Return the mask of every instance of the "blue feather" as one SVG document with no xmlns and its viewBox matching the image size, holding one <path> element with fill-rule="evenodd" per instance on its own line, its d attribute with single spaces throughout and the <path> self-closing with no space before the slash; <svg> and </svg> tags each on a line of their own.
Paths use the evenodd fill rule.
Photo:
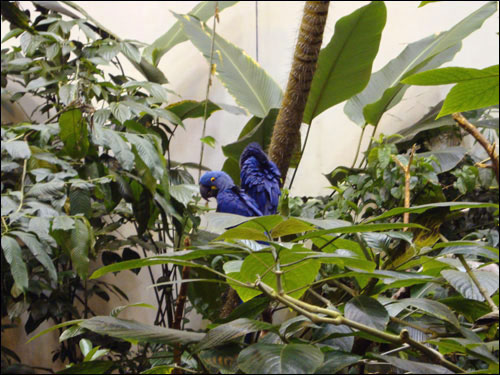
<svg viewBox="0 0 500 375">
<path fill-rule="evenodd" d="M 241 179 L 241 186 L 250 197 L 253 198 L 264 215 L 270 215 L 276 213 L 280 195 L 281 195 L 280 186 L 281 173 L 274 162 L 270 161 L 258 143 L 252 142 L 245 148 L 240 157 Z"/>
</svg>

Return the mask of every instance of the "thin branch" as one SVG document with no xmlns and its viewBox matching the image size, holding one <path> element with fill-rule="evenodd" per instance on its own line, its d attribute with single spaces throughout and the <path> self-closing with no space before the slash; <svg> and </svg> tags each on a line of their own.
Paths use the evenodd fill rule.
<svg viewBox="0 0 500 375">
<path fill-rule="evenodd" d="M 406 166 L 394 155 L 392 155 L 392 158 L 397 165 L 404 171 L 405 184 L 404 205 L 405 209 L 410 207 L 410 182 L 411 176 L 410 172 L 411 166 L 416 149 L 416 144 L 414 144 L 411 150 L 408 163 Z M 408 225 L 409 221 L 410 213 L 405 211 L 403 218 L 403 222 Z M 405 231 L 409 228 L 404 228 L 403 231 Z"/>
<path fill-rule="evenodd" d="M 481 284 L 474 273 L 473 272 L 462 254 L 458 254 L 458 257 L 461 263 L 465 269 L 467 273 L 481 293 L 485 299 L 492 310 L 498 312 L 499 310 L 498 308 L 488 293 Z"/>
<path fill-rule="evenodd" d="M 204 112 L 203 126 L 202 135 L 202 140 L 205 136 L 208 110 L 208 106 L 209 90 L 212 83 L 212 76 L 214 73 L 213 57 L 214 53 L 215 38 L 216 24 L 218 20 L 219 9 L 218 8 L 218 1 L 215 2 L 215 7 L 213 24 L 211 40 L 211 48 L 209 66 L 209 72 L 207 85 L 206 90 L 206 94 Z M 204 147 L 204 141 L 201 143 L 200 158 L 198 173 L 198 180 L 200 179 L 203 159 Z"/>
<path fill-rule="evenodd" d="M 495 151 L 495 144 L 490 144 L 486 138 L 478 131 L 477 127 L 470 123 L 460 112 L 452 114 L 453 119 L 457 122 L 457 124 L 474 137 L 481 145 L 485 150 L 490 157 L 496 175 L 497 183 L 500 184 L 499 169 L 499 157 Z"/>
</svg>

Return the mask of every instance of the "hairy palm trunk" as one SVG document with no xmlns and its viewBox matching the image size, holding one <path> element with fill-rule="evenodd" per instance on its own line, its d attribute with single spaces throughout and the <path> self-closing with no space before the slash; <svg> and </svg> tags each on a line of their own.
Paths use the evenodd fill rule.
<svg viewBox="0 0 500 375">
<path fill-rule="evenodd" d="M 305 5 L 298 38 L 296 45 L 291 69 L 282 105 L 274 128 L 269 151 L 270 159 L 275 162 L 279 169 L 284 183 L 290 163 L 290 160 L 293 152 L 298 145 L 301 125 L 304 111 L 316 66 L 322 42 L 324 29 L 328 13 L 329 1 L 307 1 Z"/>
</svg>

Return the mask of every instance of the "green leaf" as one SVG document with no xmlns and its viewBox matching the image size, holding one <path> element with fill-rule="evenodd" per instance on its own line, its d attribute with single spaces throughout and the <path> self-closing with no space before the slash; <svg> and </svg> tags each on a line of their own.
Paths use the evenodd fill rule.
<svg viewBox="0 0 500 375">
<path fill-rule="evenodd" d="M 443 106 L 437 118 L 453 113 L 477 109 L 499 104 L 499 80 L 498 75 L 493 78 L 485 78 L 459 83 L 452 88 L 445 99 Z"/>
<path fill-rule="evenodd" d="M 352 121 L 361 126 L 368 123 L 376 126 L 384 112 L 396 105 L 402 98 L 404 93 L 408 87 L 400 83 L 401 79 L 418 72 L 435 68 L 447 61 L 451 60 L 461 47 L 460 41 L 479 28 L 487 18 L 496 12 L 496 2 L 490 2 L 468 16 L 446 32 L 437 35 L 433 35 L 419 41 L 409 44 L 398 57 L 390 61 L 384 68 L 373 74 L 365 90 L 349 100 L 343 110 Z"/>
<path fill-rule="evenodd" d="M 91 214 L 91 202 L 90 191 L 83 189 L 71 189 L 69 196 L 70 208 L 70 215 L 82 214 L 89 218 Z"/>
<path fill-rule="evenodd" d="M 451 211 L 459 210 L 469 208 L 487 208 L 489 207 L 498 209 L 498 204 L 490 203 L 468 202 L 441 202 L 416 206 L 407 208 L 401 207 L 397 207 L 386 212 L 374 218 L 367 220 L 366 223 L 369 223 L 390 217 L 402 214 L 406 212 L 415 213 L 422 213 L 430 209 L 434 208 L 445 207 L 449 207 Z"/>
<path fill-rule="evenodd" d="M 213 61 L 216 67 L 216 74 L 238 104 L 245 108 L 252 114 L 264 119 L 272 108 L 279 108 L 282 98 L 282 91 L 275 81 L 249 56 L 242 50 L 219 36 L 215 34 Z M 202 52 L 206 59 L 210 62 L 212 31 L 193 16 L 187 15 L 183 16 L 174 14 L 182 23 L 184 32 L 195 46 Z"/>
<path fill-rule="evenodd" d="M 132 304 L 124 305 L 122 306 L 118 306 L 113 309 L 110 314 L 111 317 L 116 317 L 124 310 L 131 307 L 142 307 L 149 308 L 155 310 L 156 310 L 156 308 L 150 304 L 144 303 L 134 303 Z"/>
<path fill-rule="evenodd" d="M 89 143 L 87 125 L 86 121 L 82 117 L 82 112 L 78 109 L 73 109 L 63 113 L 59 118 L 59 122 L 60 130 L 59 135 L 64 145 L 63 151 L 73 158 L 78 159 L 82 158 L 88 153 Z"/>
<path fill-rule="evenodd" d="M 68 84 L 64 85 L 59 88 L 59 96 L 61 100 L 61 102 L 65 105 L 67 105 L 74 101 L 76 98 L 77 93 L 77 89 L 76 85 Z"/>
<path fill-rule="evenodd" d="M 215 148 L 216 141 L 214 137 L 210 136 L 206 136 L 200 139 L 200 141 L 204 143 L 213 148 Z"/>
<path fill-rule="evenodd" d="M 319 55 L 317 69 L 314 75 L 303 118 L 303 122 L 310 124 L 315 117 L 325 110 L 351 97 L 364 89 L 369 80 L 373 61 L 378 51 L 382 32 L 386 21 L 386 8 L 383 2 L 371 2 L 371 3 L 340 19 L 335 26 L 335 31 L 332 38 L 326 47 L 322 49 Z"/>
<path fill-rule="evenodd" d="M 37 261 L 41 263 L 48 272 L 49 276 L 53 281 L 57 282 L 58 278 L 57 272 L 56 268 L 53 263 L 52 260 L 48 254 L 47 250 L 50 250 L 50 248 L 41 244 L 35 235 L 26 232 L 16 231 L 10 232 L 15 235 L 20 239 L 21 239 L 31 252 Z"/>
<path fill-rule="evenodd" d="M 290 264 L 290 266 L 284 266 L 280 269 L 283 271 L 282 277 L 282 285 L 284 293 L 288 293 L 295 298 L 300 298 L 305 292 L 309 284 L 313 282 L 320 268 L 320 263 L 314 259 L 303 260 L 307 257 L 302 252 L 292 250 L 284 249 L 279 252 L 280 263 L 283 265 Z M 276 263 L 272 254 L 260 252 L 248 254 L 241 267 L 240 273 L 232 273 L 228 275 L 234 277 L 243 282 L 254 283 L 257 279 L 259 275 L 266 284 L 277 290 L 277 286 L 276 275 L 269 271 L 274 268 Z M 238 293 L 240 297 L 244 302 L 260 294 L 260 290 L 244 288 L 236 285 L 232 285 Z"/>
<path fill-rule="evenodd" d="M 116 363 L 112 361 L 98 360 L 94 360 L 96 361 L 91 361 L 83 362 L 76 364 L 70 367 L 64 369 L 57 372 L 57 374 L 104 374 L 108 372 L 112 367 L 116 365 Z"/>
<path fill-rule="evenodd" d="M 364 296 L 358 296 L 350 300 L 346 305 L 344 311 L 344 315 L 346 318 L 379 330 L 384 331 L 386 326 L 389 321 L 389 314 L 382 304 L 375 299 Z"/>
<path fill-rule="evenodd" d="M 441 274 L 460 294 L 466 298 L 479 301 L 484 301 L 485 299 L 469 275 L 465 272 L 454 270 L 442 270 Z M 499 286 L 499 282 L 498 275 L 491 272 L 478 270 L 471 270 L 476 277 L 481 285 L 487 293 L 490 296 L 498 290 Z"/>
<path fill-rule="evenodd" d="M 400 82 L 411 85 L 420 85 L 424 86 L 437 85 L 441 85 L 478 80 L 486 78 L 494 78 L 499 76 L 499 64 L 482 70 L 478 69 L 458 67 L 448 67 L 430 70 L 423 72 L 417 73 L 406 78 Z"/>
<path fill-rule="evenodd" d="M 86 279 L 88 274 L 89 268 L 89 260 L 88 256 L 90 248 L 91 240 L 91 234 L 89 228 L 86 223 L 82 220 L 75 220 L 75 228 L 71 232 L 71 247 L 70 254 L 73 265 L 78 275 L 84 280 Z"/>
<path fill-rule="evenodd" d="M 27 192 L 27 196 L 42 197 L 51 197 L 54 199 L 60 196 L 62 191 L 66 184 L 62 181 L 57 179 L 51 181 L 46 183 L 38 183 L 32 186 Z"/>
<path fill-rule="evenodd" d="M 28 274 L 26 265 L 23 260 L 21 248 L 17 242 L 14 238 L 7 235 L 2 235 L 1 240 L 1 244 L 4 256 L 7 262 L 10 266 L 10 271 L 15 282 L 23 291 L 27 290 L 28 286 Z"/>
<path fill-rule="evenodd" d="M 314 373 L 317 368 L 323 363 L 324 356 L 320 349 L 313 345 L 299 344 L 277 345 L 257 343 L 246 348 L 242 351 L 238 357 L 238 365 L 245 373 L 276 374 L 307 374 Z"/>
<path fill-rule="evenodd" d="M 179 102 L 168 105 L 166 109 L 174 113 L 182 120 L 189 118 L 195 118 L 204 117 L 205 113 L 205 105 L 206 101 L 199 102 L 192 100 L 184 100 Z M 207 117 L 208 119 L 211 115 L 211 114 L 221 109 L 221 107 L 214 103 L 208 100 Z"/>
<path fill-rule="evenodd" d="M 129 42 L 125 41 L 124 41 L 120 44 L 121 50 L 125 56 L 136 63 L 140 63 L 141 61 L 141 54 L 138 48 L 133 44 Z"/>
<path fill-rule="evenodd" d="M 313 230 L 315 227 L 301 220 L 294 218 L 289 219 L 281 222 L 272 229 L 271 234 L 272 238 L 277 238 L 288 235 L 301 233 Z"/>
<path fill-rule="evenodd" d="M 238 250 L 233 246 L 231 247 L 202 249 L 196 250 L 186 250 L 163 253 L 165 254 L 135 260 L 131 260 L 112 264 L 98 269 L 90 277 L 90 279 L 96 279 L 108 273 L 160 264 L 172 264 L 185 265 L 193 267 L 199 267 L 201 265 L 188 261 L 208 256 L 226 254 L 240 254 L 245 252 L 242 250 Z"/>
<path fill-rule="evenodd" d="M 325 357 L 322 366 L 314 373 L 321 374 L 334 374 L 339 373 L 343 369 L 348 366 L 354 364 L 359 361 L 362 357 L 358 355 L 346 352 L 336 351 L 329 351 L 324 353 Z"/>
<path fill-rule="evenodd" d="M 436 249 L 444 247 L 444 249 L 438 254 L 435 256 L 442 256 L 448 254 L 452 254 L 457 255 L 459 254 L 477 256 L 482 256 L 488 259 L 498 262 L 499 260 L 499 255 L 498 248 L 494 248 L 486 246 L 473 243 L 469 245 L 465 245 L 447 246 L 451 243 L 440 243 L 433 247 Z"/>
<path fill-rule="evenodd" d="M 3 43 L 10 39 L 19 35 L 24 32 L 24 30 L 19 28 L 15 28 L 4 34 L 6 35 L 2 38 L 1 43 Z"/>
<path fill-rule="evenodd" d="M 182 345 L 200 341 L 205 335 L 200 333 L 178 330 L 143 324 L 135 321 L 122 319 L 106 316 L 98 316 L 81 322 L 80 326 L 96 333 L 135 342 L 143 342 L 164 344 L 171 345 L 180 344 Z"/>
<path fill-rule="evenodd" d="M 414 228 L 427 229 L 421 225 L 410 223 L 406 224 L 402 223 L 385 223 L 383 224 L 364 224 L 345 226 L 322 230 L 317 230 L 304 235 L 297 238 L 293 241 L 299 241 L 303 240 L 322 236 L 326 234 L 337 233 L 341 234 L 350 233 L 372 232 L 388 230 L 408 228 Z"/>
<path fill-rule="evenodd" d="M 398 368 L 413 374 L 453 374 L 453 372 L 448 369 L 444 367 L 439 365 L 420 362 L 412 361 L 393 356 L 373 354 L 377 358 L 389 363 L 394 366 Z"/>
<path fill-rule="evenodd" d="M 443 173 L 455 168 L 458 164 L 463 159 L 467 152 L 465 148 L 458 146 L 456 147 L 448 147 L 444 149 L 431 151 L 422 153 L 417 153 L 414 157 L 428 157 L 433 156 L 437 159 L 438 163 L 432 162 L 436 173 Z"/>
<path fill-rule="evenodd" d="M 158 151 L 155 146 L 155 142 L 152 135 L 139 135 L 127 133 L 126 136 L 128 140 L 133 146 L 137 151 L 140 157 L 151 171 L 152 174 L 156 179 L 161 180 L 164 172 L 164 165 Z"/>
<path fill-rule="evenodd" d="M 39 337 L 45 334 L 67 326 L 74 325 L 78 324 L 84 321 L 83 319 L 79 319 L 77 320 L 73 320 L 64 322 L 50 327 L 40 332 L 34 336 L 32 337 L 26 342 L 27 344 Z"/>
<path fill-rule="evenodd" d="M 52 230 L 63 230 L 63 231 L 72 229 L 75 227 L 74 220 L 73 218 L 66 216 L 57 216 L 53 218 L 52 226 Z"/>
<path fill-rule="evenodd" d="M 182 26 L 180 21 L 177 21 L 167 32 L 157 39 L 149 46 L 144 49 L 143 56 L 150 62 L 157 66 L 162 56 L 174 46 L 187 40 L 187 39 L 182 30 Z M 211 1 L 202 1 L 193 8 L 189 13 L 199 19 L 200 21 L 205 22 L 215 14 L 215 4 Z M 237 3 L 237 1 L 218 1 L 218 11 L 220 12 L 224 9 Z"/>
<path fill-rule="evenodd" d="M 110 110 L 113 115 L 119 122 L 123 124 L 126 121 L 130 119 L 132 115 L 130 110 L 129 107 L 122 103 L 118 102 L 119 103 L 113 102 L 109 105 Z"/>
<path fill-rule="evenodd" d="M 181 184 L 175 185 L 170 186 L 169 192 L 172 197 L 182 204 L 186 206 L 191 202 L 194 196 L 199 193 L 199 186 L 191 184 Z"/>
<path fill-rule="evenodd" d="M 215 347 L 244 336 L 249 333 L 265 330 L 278 332 L 278 328 L 269 323 L 243 318 L 241 318 L 218 326 L 210 330 L 207 334 L 195 347 L 195 351 L 200 351 L 206 349 Z"/>
<path fill-rule="evenodd" d="M 440 319 L 444 320 L 459 328 L 460 324 L 456 317 L 450 309 L 445 305 L 437 301 L 421 298 L 404 298 L 406 299 L 401 299 L 396 302 L 390 304 L 392 308 L 396 306 L 401 309 L 407 308 L 408 306 L 412 306 Z"/>
<path fill-rule="evenodd" d="M 92 346 L 93 346 L 90 340 L 86 339 L 81 339 L 79 342 L 79 346 L 83 356 L 85 356 L 92 350 Z"/>
<path fill-rule="evenodd" d="M 14 159 L 28 159 L 31 155 L 31 151 L 29 147 L 27 142 L 23 141 L 1 141 L 1 150 L 4 151 L 4 150 Z"/>
<path fill-rule="evenodd" d="M 473 322 L 491 311 L 487 304 L 474 300 L 466 299 L 461 296 L 457 296 L 440 299 L 440 302 L 446 305 L 452 309 L 456 312 L 462 314 L 469 322 Z"/>
</svg>

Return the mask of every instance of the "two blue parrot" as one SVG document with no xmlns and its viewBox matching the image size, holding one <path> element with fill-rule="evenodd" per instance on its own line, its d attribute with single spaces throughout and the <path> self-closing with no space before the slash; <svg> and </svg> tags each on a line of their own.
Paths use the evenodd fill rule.
<svg viewBox="0 0 500 375">
<path fill-rule="evenodd" d="M 232 179 L 227 173 L 220 171 L 211 171 L 204 174 L 200 180 L 200 192 L 202 197 L 206 199 L 215 197 L 217 201 L 217 212 L 230 213 L 246 216 L 256 216 L 271 215 L 276 213 L 280 195 L 280 181 L 281 177 L 280 172 L 275 163 L 271 162 L 258 143 L 254 142 L 248 145 L 242 153 L 240 158 L 241 180 L 241 188 L 235 185 Z"/>
</svg>

